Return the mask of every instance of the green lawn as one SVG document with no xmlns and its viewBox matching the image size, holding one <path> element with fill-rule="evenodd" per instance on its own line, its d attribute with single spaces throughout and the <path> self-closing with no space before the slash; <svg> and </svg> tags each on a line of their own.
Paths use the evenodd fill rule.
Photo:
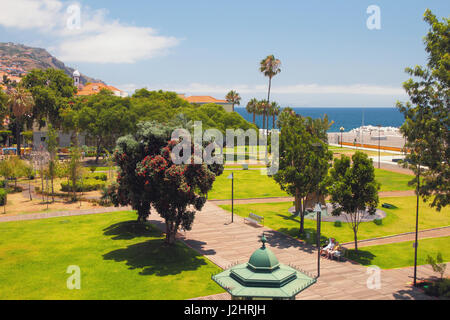
<svg viewBox="0 0 450 320">
<path fill-rule="evenodd" d="M 380 199 L 380 204 L 387 202 L 396 206 L 396 209 L 384 209 L 388 215 L 379 226 L 372 222 L 361 223 L 358 234 L 358 240 L 415 231 L 415 197 L 392 197 Z M 234 212 L 241 216 L 248 216 L 249 211 L 264 217 L 265 226 L 278 231 L 285 233 L 294 237 L 298 237 L 299 223 L 299 218 L 291 215 L 287 210 L 293 205 L 292 202 L 283 202 L 279 203 L 266 203 L 242 204 L 234 206 Z M 419 226 L 420 230 L 450 225 L 450 208 L 444 208 L 440 213 L 420 202 Z M 353 241 L 353 232 L 349 225 L 342 220 L 343 223 L 341 227 L 336 227 L 333 222 L 322 222 L 322 235 L 325 240 L 330 237 L 334 237 L 340 242 L 348 242 Z M 316 221 L 305 219 L 305 228 L 307 232 L 314 234 L 316 229 Z M 227 210 L 231 210 L 231 205 L 221 205 L 221 207 Z M 311 240 L 315 238 L 310 237 Z"/>
<path fill-rule="evenodd" d="M 219 293 L 224 291 L 210 279 L 211 274 L 221 270 L 205 258 L 180 242 L 171 248 L 164 245 L 162 233 L 151 225 L 139 225 L 135 224 L 136 214 L 131 212 L 110 213 L 15 222 L 0 223 L 0 299 L 184 299 Z M 69 275 L 66 271 L 69 265 L 78 265 L 81 270 L 81 290 L 68 290 L 66 284 Z"/>
<path fill-rule="evenodd" d="M 279 185 L 275 182 L 273 178 L 261 174 L 260 170 L 225 170 L 221 176 L 217 177 L 212 189 L 208 194 L 208 199 L 231 199 L 231 180 L 226 178 L 234 171 L 234 199 L 254 198 L 277 197 L 289 196 L 288 194 L 280 189 Z"/>
<path fill-rule="evenodd" d="M 410 175 L 393 172 L 381 169 L 375 168 L 375 172 L 376 180 L 381 184 L 380 191 L 398 191 L 413 190 L 415 186 L 408 186 L 408 182 L 412 180 L 415 176 Z"/>
<path fill-rule="evenodd" d="M 217 177 L 212 189 L 208 195 L 208 199 L 231 199 L 231 180 L 226 178 L 234 171 L 234 199 L 254 198 L 277 197 L 289 196 L 286 192 L 282 191 L 274 179 L 266 175 L 261 175 L 260 170 L 226 170 L 221 176 Z M 413 190 L 413 187 L 408 187 L 407 182 L 412 179 L 412 176 L 393 172 L 381 169 L 375 169 L 376 179 L 380 182 L 381 186 L 380 191 L 394 191 Z"/>
<path fill-rule="evenodd" d="M 365 247 L 360 248 L 357 255 L 354 250 L 349 250 L 347 253 L 347 257 L 364 265 L 375 265 L 383 269 L 401 268 L 415 265 L 414 264 L 414 250 L 412 241 L 404 242 L 389 244 Z M 450 247 L 448 244 L 450 240 L 450 236 L 437 238 L 419 240 L 418 255 L 418 265 L 422 265 L 427 264 L 427 255 L 430 255 L 435 258 L 438 252 L 441 252 L 444 261 L 449 262 L 450 260 Z"/>
</svg>

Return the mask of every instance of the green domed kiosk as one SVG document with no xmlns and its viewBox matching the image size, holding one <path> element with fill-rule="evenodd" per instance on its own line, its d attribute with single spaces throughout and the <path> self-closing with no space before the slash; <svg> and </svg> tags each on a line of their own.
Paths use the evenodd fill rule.
<svg viewBox="0 0 450 320">
<path fill-rule="evenodd" d="M 266 240 L 264 233 L 261 238 L 262 247 L 256 250 L 251 256 L 248 263 L 236 265 L 218 274 L 212 276 L 212 279 L 228 292 L 229 292 L 233 300 L 271 299 L 278 300 L 293 300 L 299 292 L 304 290 L 316 282 L 316 278 L 310 276 L 301 271 L 289 266 L 280 263 L 272 251 L 265 246 Z"/>
</svg>

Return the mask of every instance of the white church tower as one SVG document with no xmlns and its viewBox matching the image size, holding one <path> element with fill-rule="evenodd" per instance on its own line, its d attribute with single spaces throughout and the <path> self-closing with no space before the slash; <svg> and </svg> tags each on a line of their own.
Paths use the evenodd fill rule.
<svg viewBox="0 0 450 320">
<path fill-rule="evenodd" d="M 76 86 L 79 90 L 81 85 L 80 80 L 80 76 L 81 76 L 79 71 L 77 70 L 76 69 L 73 73 L 74 86 Z"/>
</svg>

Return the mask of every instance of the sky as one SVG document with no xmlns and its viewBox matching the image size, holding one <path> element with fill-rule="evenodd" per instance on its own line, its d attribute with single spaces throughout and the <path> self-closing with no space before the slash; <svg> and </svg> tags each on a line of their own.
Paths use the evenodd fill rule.
<svg viewBox="0 0 450 320">
<path fill-rule="evenodd" d="M 446 0 L 398 0 L 394 1 L 334 0 L 310 1 L 291 0 L 277 1 L 256 0 L 225 1 L 207 0 L 175 1 L 131 0 L 127 1 L 85 0 L 74 1 L 52 0 L 0 0 L 0 42 L 13 42 L 46 49 L 67 65 L 78 69 L 81 73 L 99 79 L 131 93 L 136 89 L 145 87 L 151 90 L 168 90 L 189 95 L 211 95 L 222 100 L 228 91 L 235 90 L 242 96 L 241 106 L 245 106 L 250 98 L 267 98 L 268 79 L 259 72 L 259 62 L 270 53 L 282 61 L 281 72 L 273 78 L 271 98 L 282 106 L 301 107 L 393 107 L 397 100 L 408 100 L 401 85 L 409 77 L 404 71 L 405 67 L 426 64 L 426 55 L 422 39 L 429 27 L 423 20 L 423 14 L 428 7 L 439 17 L 449 17 L 450 2 Z"/>
</svg>

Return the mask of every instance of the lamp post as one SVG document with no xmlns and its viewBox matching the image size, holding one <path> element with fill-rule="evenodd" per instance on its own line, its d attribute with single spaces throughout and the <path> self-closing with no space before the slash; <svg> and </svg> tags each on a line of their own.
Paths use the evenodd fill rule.
<svg viewBox="0 0 450 320">
<path fill-rule="evenodd" d="M 418 244 L 418 226 L 419 208 L 419 204 L 420 176 L 420 163 L 419 161 L 417 173 L 417 177 L 416 202 L 416 221 L 415 236 L 414 249 L 415 247 L 414 266 L 414 286 L 418 285 L 417 284 L 417 264 Z"/>
<path fill-rule="evenodd" d="M 313 211 L 317 213 L 317 248 L 318 252 L 317 263 L 317 279 L 320 275 L 320 263 L 321 253 L 320 255 L 321 247 L 320 243 L 321 229 L 321 215 L 322 211 L 320 203 L 317 203 Z"/>
<path fill-rule="evenodd" d="M 340 140 L 341 144 L 340 142 L 341 145 L 341 149 L 342 147 L 342 136 L 345 129 L 343 128 L 345 127 L 340 127 L 341 139 L 340 138 L 341 142 Z"/>
<path fill-rule="evenodd" d="M 378 167 L 380 170 L 380 131 L 381 125 L 379 124 L 377 125 L 378 129 Z"/>
<path fill-rule="evenodd" d="M 231 185 L 232 205 L 232 217 L 231 221 L 233 224 L 234 218 L 234 174 L 233 172 L 226 178 L 231 179 Z"/>
</svg>

